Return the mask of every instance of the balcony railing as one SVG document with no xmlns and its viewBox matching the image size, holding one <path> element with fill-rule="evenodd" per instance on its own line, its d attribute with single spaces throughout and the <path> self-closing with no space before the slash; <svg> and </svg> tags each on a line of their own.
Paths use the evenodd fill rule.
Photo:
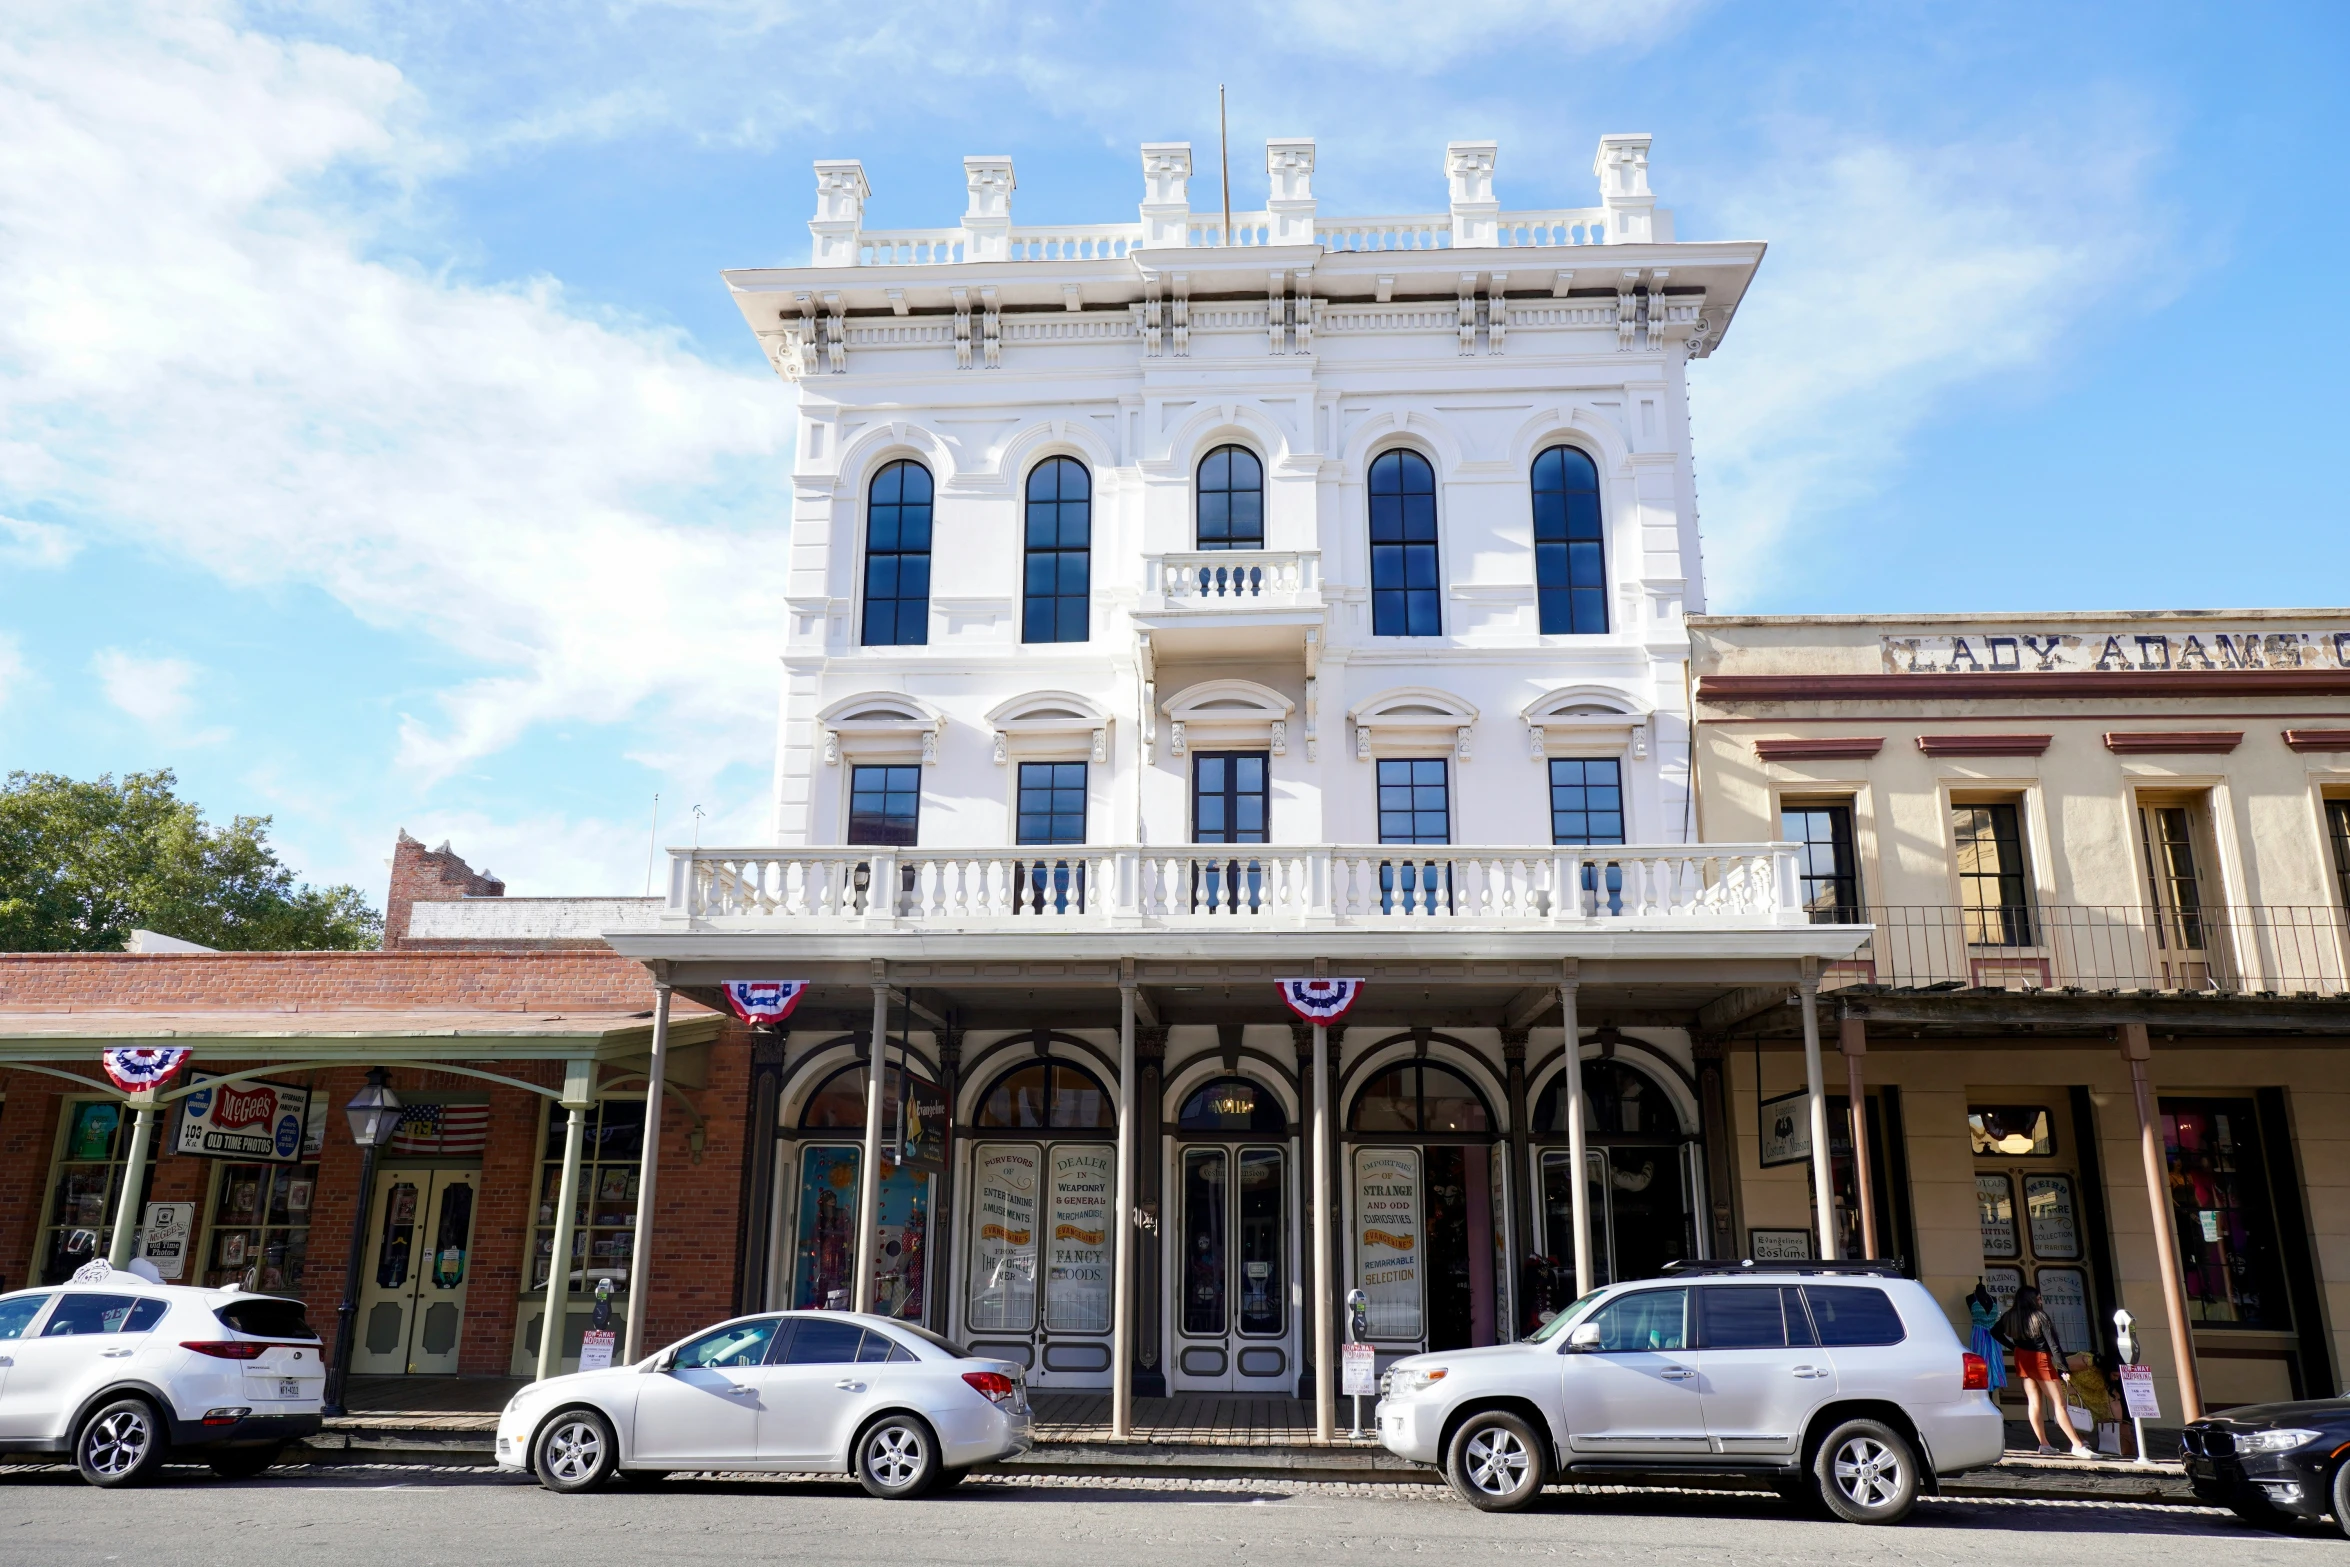
<svg viewBox="0 0 2350 1567">
<path fill-rule="evenodd" d="M 1258 610 L 1316 606 L 1320 603 L 1319 551 L 1230 550 L 1171 553 L 1145 557 L 1145 591 L 1169 610 Z"/>
<path fill-rule="evenodd" d="M 843 847 L 673 850 L 666 919 L 728 922 L 762 929 L 895 928 L 1023 931 L 1045 924 L 1115 928 L 1358 927 L 1410 922 L 1535 929 L 1653 922 L 1726 927 L 1794 926 L 1809 922 L 1796 897 L 1796 850 L 1785 844 L 1504 848 L 1359 845 L 1106 847 L 1054 853 L 1037 849 L 941 850 Z"/>
<path fill-rule="evenodd" d="M 1314 241 L 1329 251 L 1423 251 L 1453 248 L 1453 219 L 1449 212 L 1314 220 Z M 1125 258 L 1145 251 L 1141 222 L 1120 223 L 1013 227 L 1006 240 L 1008 259 L 1018 261 Z M 1494 244 L 1506 248 L 1557 248 L 1607 243 L 1607 208 L 1507 211 L 1498 214 Z M 959 228 L 863 230 L 856 237 L 857 265 L 882 266 L 966 262 L 975 250 L 969 231 Z M 1276 225 L 1271 212 L 1234 212 L 1228 231 L 1220 212 L 1191 213 L 1184 227 L 1184 243 L 1192 247 L 1257 247 L 1272 244 Z"/>
<path fill-rule="evenodd" d="M 2350 991 L 2350 933 L 2342 910 L 2312 907 L 2213 907 L 2164 911 L 2128 906 L 2035 905 L 1997 908 L 1899 907 L 1864 910 L 1858 920 L 1874 925 L 1874 935 L 1853 960 L 1833 966 L 1827 985 L 1873 984 L 1912 989 L 2138 991 L 2337 996 Z"/>
</svg>

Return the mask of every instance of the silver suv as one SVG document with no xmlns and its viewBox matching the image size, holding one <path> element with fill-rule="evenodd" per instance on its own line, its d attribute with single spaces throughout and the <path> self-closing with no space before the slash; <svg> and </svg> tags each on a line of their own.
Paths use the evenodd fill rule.
<svg viewBox="0 0 2350 1567">
<path fill-rule="evenodd" d="M 1855 1523 L 1897 1523 L 1937 1477 L 1997 1461 L 2005 1445 L 2002 1418 L 1987 1389 L 1988 1367 L 1964 1347 L 1926 1289 L 1882 1263 L 1760 1265 L 1747 1262 L 1671 1264 L 1664 1277 L 1609 1286 L 1586 1295 L 1520 1343 L 1406 1357 L 1384 1374 L 1376 1424 L 1383 1445 L 1403 1458 L 1442 1466 L 1455 1491 L 1483 1510 L 1528 1506 L 1550 1480 L 1749 1476 Z"/>
</svg>

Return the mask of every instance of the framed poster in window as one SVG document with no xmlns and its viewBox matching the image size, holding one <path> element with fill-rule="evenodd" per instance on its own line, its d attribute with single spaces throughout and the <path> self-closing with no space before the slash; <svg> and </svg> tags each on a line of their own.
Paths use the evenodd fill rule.
<svg viewBox="0 0 2350 1567">
<path fill-rule="evenodd" d="M 2098 1346 L 2097 1336 L 2091 1319 L 2085 1272 L 2081 1268 L 2072 1266 L 2044 1266 L 2036 1269 L 2035 1280 L 2060 1345 L 2066 1354 L 2095 1351 Z"/>
<path fill-rule="evenodd" d="M 2014 1299 L 2023 1282 L 2023 1272 L 2018 1266 L 1985 1266 L 1980 1277 L 1986 1290 L 1993 1298 L 1997 1313 L 2003 1315 L 2013 1305 Z"/>
<path fill-rule="evenodd" d="M 2025 1203 L 2032 1253 L 2037 1259 L 2075 1261 L 2082 1256 L 2072 1179 L 2069 1175 L 2027 1175 L 2024 1180 Z"/>
<path fill-rule="evenodd" d="M 1813 1257 L 1813 1235 L 1808 1229 L 1766 1229 L 1750 1229 L 1749 1255 L 1755 1262 L 1777 1262 L 1807 1260 Z"/>
<path fill-rule="evenodd" d="M 1811 1157 L 1811 1129 L 1808 1091 L 1799 1090 L 1762 1102 L 1758 1105 L 1758 1135 L 1761 1165 L 1766 1168 L 1806 1161 Z"/>
<path fill-rule="evenodd" d="M 1046 1256 L 1045 1314 L 1048 1331 L 1106 1334 L 1110 1329 L 1111 1221 L 1115 1175 L 1114 1151 L 1109 1145 L 1073 1144 L 1056 1146 L 1051 1153 L 1052 1193 Z"/>
<path fill-rule="evenodd" d="M 2013 1187 L 2009 1176 L 2003 1173 L 1979 1173 L 1976 1177 L 1979 1220 L 1984 1258 L 2011 1259 L 2020 1257 L 2019 1235 L 2014 1213 Z"/>
<path fill-rule="evenodd" d="M 976 1227 L 971 1246 L 967 1325 L 972 1331 L 1026 1332 L 1034 1328 L 1038 1245 L 1036 1233 L 1040 1194 L 1038 1150 L 1034 1145 L 997 1144 L 980 1147 L 974 1157 L 973 1217 Z"/>
<path fill-rule="evenodd" d="M 1355 1160 L 1356 1281 L 1369 1297 L 1368 1336 L 1375 1340 L 1416 1340 L 1424 1332 L 1420 1269 L 1420 1152 L 1413 1148 L 1357 1148 Z"/>
</svg>

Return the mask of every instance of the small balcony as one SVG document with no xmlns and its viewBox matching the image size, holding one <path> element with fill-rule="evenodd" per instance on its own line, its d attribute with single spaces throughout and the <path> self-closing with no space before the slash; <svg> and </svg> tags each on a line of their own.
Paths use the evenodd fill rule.
<svg viewBox="0 0 2350 1567">
<path fill-rule="evenodd" d="M 2350 934 L 2343 910 L 2328 908 L 2207 906 L 2190 910 L 2154 910 L 2137 906 L 2034 905 L 1998 908 L 1892 907 L 1862 911 L 1858 921 L 1875 927 L 1856 957 L 1831 967 L 1823 988 L 1879 987 L 1896 990 L 2115 993 L 2153 992 L 2311 999 L 2350 995 Z"/>
<path fill-rule="evenodd" d="M 1295 648 L 1303 643 L 1305 630 L 1323 624 L 1319 551 L 1269 550 L 1182 551 L 1144 556 L 1144 584 L 1135 613 L 1138 623 L 1170 650 L 1180 650 L 1187 641 L 1197 640 L 1203 649 L 1237 653 Z"/>
</svg>

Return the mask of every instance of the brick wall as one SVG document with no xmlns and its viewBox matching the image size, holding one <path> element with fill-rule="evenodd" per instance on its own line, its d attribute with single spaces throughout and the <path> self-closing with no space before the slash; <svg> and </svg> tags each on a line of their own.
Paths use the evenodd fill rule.
<svg viewBox="0 0 2350 1567">
<path fill-rule="evenodd" d="M 0 953 L 0 1011 L 310 1011 L 353 1008 L 551 1011 L 574 1009 L 650 1012 L 656 999 L 652 979 L 641 965 L 604 949 L 550 951 L 360 952 L 150 954 Z M 679 1000 L 676 1011 L 687 1016 L 705 1010 Z"/>
<path fill-rule="evenodd" d="M 456 901 L 468 896 L 497 897 L 505 895 L 505 883 L 485 873 L 477 873 L 445 842 L 436 850 L 430 850 L 403 830 L 397 835 L 387 896 L 384 948 L 397 950 L 406 940 L 412 904 L 421 901 Z"/>
</svg>

